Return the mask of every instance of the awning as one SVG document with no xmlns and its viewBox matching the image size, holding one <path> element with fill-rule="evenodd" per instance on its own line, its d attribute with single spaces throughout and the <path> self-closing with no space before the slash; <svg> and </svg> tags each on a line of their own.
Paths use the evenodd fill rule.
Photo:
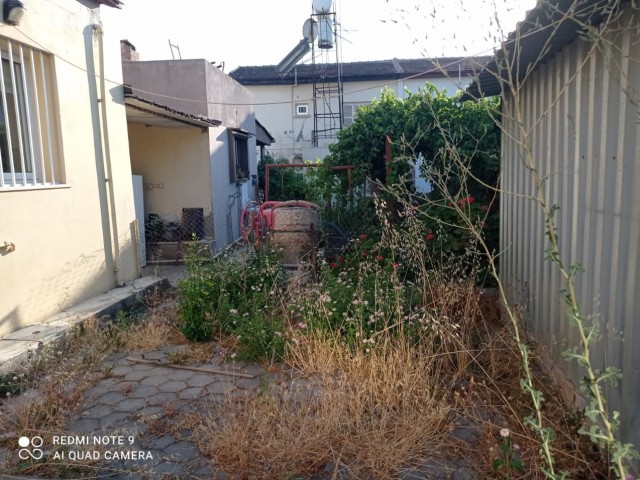
<svg viewBox="0 0 640 480">
<path fill-rule="evenodd" d="M 125 92 L 125 101 L 127 121 L 130 123 L 137 123 L 152 126 L 170 128 L 179 128 L 194 127 L 205 129 L 221 125 L 221 121 L 191 114 L 185 113 Z"/>
</svg>

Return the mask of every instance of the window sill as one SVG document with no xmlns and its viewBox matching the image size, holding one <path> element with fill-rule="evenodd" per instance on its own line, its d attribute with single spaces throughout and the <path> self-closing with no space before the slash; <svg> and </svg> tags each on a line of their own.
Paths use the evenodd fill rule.
<svg viewBox="0 0 640 480">
<path fill-rule="evenodd" d="M 21 186 L 23 185 L 15 186 L 8 186 L 0 187 L 0 193 L 7 192 L 33 191 L 36 190 L 52 190 L 72 188 L 70 184 L 62 184 L 60 185 L 35 185 Z"/>
</svg>

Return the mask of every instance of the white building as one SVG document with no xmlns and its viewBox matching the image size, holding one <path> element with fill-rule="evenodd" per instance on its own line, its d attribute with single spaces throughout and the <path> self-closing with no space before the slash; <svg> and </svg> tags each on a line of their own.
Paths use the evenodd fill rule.
<svg viewBox="0 0 640 480">
<path fill-rule="evenodd" d="M 328 152 L 328 145 L 336 141 L 335 130 L 323 133 L 323 126 L 327 120 L 323 116 L 327 102 L 318 98 L 314 103 L 314 84 L 335 84 L 337 77 L 337 65 L 317 65 L 303 64 L 295 67 L 288 73 L 280 75 L 275 66 L 240 66 L 229 75 L 254 93 L 256 105 L 256 115 L 275 138 L 275 143 L 269 150 L 275 157 L 296 158 L 302 160 L 312 160 L 324 157 Z M 330 99 L 333 121 L 341 116 L 343 127 L 350 126 L 359 106 L 370 104 L 373 99 L 380 98 L 381 91 L 386 88 L 393 90 L 398 97 L 406 97 L 406 91 L 417 92 L 428 82 L 452 95 L 469 85 L 474 76 L 487 64 L 491 57 L 477 57 L 473 58 L 449 57 L 451 58 L 390 60 L 343 63 L 340 66 L 343 89 L 343 105 L 340 113 L 336 94 Z"/>
</svg>

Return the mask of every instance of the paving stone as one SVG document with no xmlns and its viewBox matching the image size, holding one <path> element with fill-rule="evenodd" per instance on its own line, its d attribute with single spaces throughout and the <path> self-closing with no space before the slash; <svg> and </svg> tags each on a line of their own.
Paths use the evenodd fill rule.
<svg viewBox="0 0 640 480">
<path fill-rule="evenodd" d="M 154 478 L 163 478 L 163 475 L 168 475 L 178 477 L 182 477 L 186 475 L 186 466 L 177 463 L 172 461 L 164 461 L 154 466 L 153 470 Z"/>
<path fill-rule="evenodd" d="M 151 364 L 141 363 L 136 363 L 130 362 L 131 368 L 134 371 L 143 371 L 147 372 L 155 368 L 157 367 Z"/>
<path fill-rule="evenodd" d="M 197 399 L 202 398 L 204 393 L 204 389 L 199 387 L 192 387 L 181 391 L 178 394 L 181 399 L 188 400 L 193 400 Z"/>
<path fill-rule="evenodd" d="M 206 389 L 209 393 L 214 394 L 226 394 L 231 391 L 235 391 L 239 390 L 231 384 L 227 382 L 216 382 L 207 386 Z"/>
<path fill-rule="evenodd" d="M 193 371 L 176 369 L 170 369 L 170 373 L 168 373 L 168 377 L 172 380 L 179 381 L 186 381 L 195 375 L 197 375 L 197 373 Z"/>
<path fill-rule="evenodd" d="M 258 376 L 254 378 L 242 378 L 233 382 L 235 386 L 240 388 L 255 389 L 261 385 L 262 381 Z"/>
<path fill-rule="evenodd" d="M 213 383 L 215 380 L 214 376 L 207 374 L 196 374 L 190 378 L 187 382 L 189 386 L 194 387 L 205 387 Z"/>
<path fill-rule="evenodd" d="M 178 398 L 176 393 L 170 392 L 163 392 L 152 396 L 147 399 L 147 403 L 150 405 L 163 405 L 167 403 L 175 401 Z"/>
<path fill-rule="evenodd" d="M 110 375 L 117 377 L 121 377 L 126 375 L 132 371 L 132 370 L 131 366 L 127 365 L 119 365 L 121 366 L 117 366 L 110 370 Z"/>
<path fill-rule="evenodd" d="M 108 405 L 112 405 L 121 401 L 128 397 L 121 391 L 121 386 L 115 386 L 110 392 L 105 394 L 101 396 L 96 399 L 98 403 Z"/>
<path fill-rule="evenodd" d="M 195 444 L 191 442 L 184 441 L 182 442 L 174 443 L 163 450 L 164 454 L 179 460 L 183 462 L 191 460 L 197 457 L 200 453 Z"/>
<path fill-rule="evenodd" d="M 149 442 L 149 448 L 152 449 L 162 450 L 175 443 L 176 443 L 176 439 L 170 434 L 167 434 L 160 437 L 154 438 Z"/>
<path fill-rule="evenodd" d="M 192 476 L 196 478 L 203 479 L 210 479 L 212 478 L 216 480 L 226 480 L 228 476 L 221 474 L 225 476 L 217 476 L 219 475 L 214 476 L 212 468 L 209 464 L 201 466 L 191 472 Z"/>
<path fill-rule="evenodd" d="M 148 385 L 143 385 L 136 388 L 127 395 L 128 398 L 139 399 L 145 399 L 154 395 L 158 393 L 158 390 L 156 386 Z"/>
<path fill-rule="evenodd" d="M 111 406 L 105 405 L 96 405 L 84 411 L 82 415 L 85 418 L 89 418 L 98 419 L 106 416 L 110 414 L 112 410 Z"/>
<path fill-rule="evenodd" d="M 141 354 L 139 355 L 146 360 L 164 360 L 167 356 L 168 355 L 164 352 L 158 351 L 153 351 L 149 352 L 145 352 Z"/>
<path fill-rule="evenodd" d="M 69 431 L 81 434 L 89 434 L 100 431 L 100 426 L 99 421 L 93 418 L 82 418 L 71 423 L 67 427 Z"/>
<path fill-rule="evenodd" d="M 137 382 L 138 382 L 149 376 L 148 371 L 140 370 L 132 370 L 130 373 L 126 374 L 124 378 L 126 381 Z"/>
<path fill-rule="evenodd" d="M 187 384 L 183 381 L 174 381 L 173 380 L 162 384 L 158 385 L 159 390 L 162 392 L 172 392 L 176 393 L 181 391 L 187 388 Z"/>
<path fill-rule="evenodd" d="M 100 422 L 104 430 L 122 427 L 125 422 L 130 415 L 126 413 L 112 413 L 102 418 Z"/>
<path fill-rule="evenodd" d="M 115 410 L 119 412 L 130 413 L 135 413 L 140 410 L 144 407 L 146 403 L 145 399 L 128 398 L 118 402 L 115 406 Z"/>
<path fill-rule="evenodd" d="M 146 406 L 136 413 L 140 417 L 144 417 L 148 416 L 161 414 L 164 412 L 164 408 L 161 406 Z"/>
<path fill-rule="evenodd" d="M 140 384 L 143 385 L 159 386 L 160 385 L 168 380 L 168 376 L 165 374 L 161 375 L 157 375 L 149 376 L 141 380 Z"/>
</svg>

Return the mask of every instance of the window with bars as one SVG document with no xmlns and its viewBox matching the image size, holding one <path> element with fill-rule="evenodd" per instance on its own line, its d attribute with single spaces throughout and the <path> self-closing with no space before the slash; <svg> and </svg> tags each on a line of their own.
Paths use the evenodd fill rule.
<svg viewBox="0 0 640 480">
<path fill-rule="evenodd" d="M 50 56 L 40 51 L 5 38 L 0 38 L 0 189 L 52 186 L 64 183 L 62 166 L 54 153 L 55 123 L 53 119 L 54 112 L 52 106 L 53 97 L 50 79 Z"/>
</svg>

